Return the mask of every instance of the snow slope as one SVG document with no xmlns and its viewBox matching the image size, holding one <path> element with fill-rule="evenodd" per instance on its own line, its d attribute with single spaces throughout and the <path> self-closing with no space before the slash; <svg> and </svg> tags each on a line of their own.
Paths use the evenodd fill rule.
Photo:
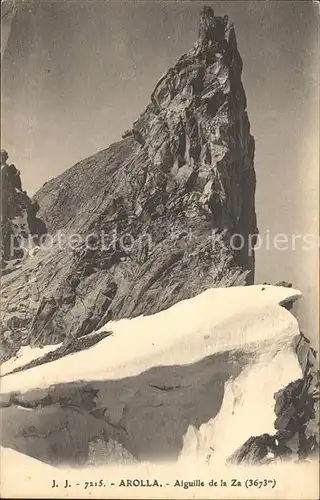
<svg viewBox="0 0 320 500">
<path fill-rule="evenodd" d="M 32 474 L 40 474 L 48 472 L 54 472 L 54 469 L 52 467 L 37 460 L 15 451 L 11 449 L 0 446 L 0 455 L 2 467 L 1 468 L 1 475 L 10 475 L 8 474 L 14 475 L 18 469 L 22 471 L 26 477 L 32 469 Z M 14 462 L 15 467 L 13 468 L 11 467 Z"/>
<path fill-rule="evenodd" d="M 176 460 L 220 465 L 251 436 L 275 432 L 274 394 L 293 380 L 300 378 L 302 373 L 293 345 L 293 338 L 299 334 L 298 323 L 291 313 L 280 305 L 301 296 L 300 291 L 288 288 L 261 285 L 255 286 L 210 289 L 195 297 L 181 302 L 166 310 L 154 315 L 108 323 L 107 328 L 114 333 L 88 349 L 30 369 L 2 377 L 1 388 L 4 397 L 8 402 L 10 393 L 17 391 L 16 402 L 2 408 L 3 432 L 2 444 L 51 464 L 74 464 L 85 467 L 89 448 L 106 449 L 102 460 L 110 463 L 114 458 L 108 451 L 108 442 L 115 442 L 137 461 L 161 461 Z M 25 354 L 30 359 L 31 354 L 28 350 Z"/>
<path fill-rule="evenodd" d="M 270 345 L 275 353 L 284 348 L 290 349 L 291 339 L 299 333 L 297 321 L 289 312 L 278 304 L 300 297 L 301 293 L 296 289 L 264 285 L 209 289 L 195 297 L 178 303 L 170 308 L 153 315 L 107 323 L 108 330 L 113 330 L 114 334 L 89 349 L 28 370 L 20 374 L 15 374 L 4 377 L 1 386 L 2 393 L 48 387 L 56 383 L 69 382 L 80 380 L 109 380 L 138 375 L 152 367 L 194 363 L 210 355 L 232 349 L 239 349 L 255 344 L 251 349 L 262 355 L 270 355 Z"/>
<path fill-rule="evenodd" d="M 40 347 L 36 347 L 24 346 L 20 348 L 17 354 L 1 365 L 1 376 L 2 376 L 36 359 L 40 358 L 46 354 L 55 350 L 59 348 L 63 344 L 57 344 Z"/>
<path fill-rule="evenodd" d="M 279 389 L 284 387 L 292 381 L 301 377 L 301 369 L 296 357 L 291 348 L 290 344 L 280 340 L 267 351 L 262 352 L 260 356 L 256 358 L 255 362 L 247 366 L 235 380 L 231 378 L 226 382 L 223 402 L 218 415 L 202 425 L 198 431 L 195 426 L 189 426 L 188 431 L 184 438 L 184 445 L 179 459 L 192 461 L 206 458 L 212 464 L 224 463 L 232 453 L 252 436 L 257 436 L 267 433 L 272 435 L 277 431 L 274 426 L 275 419 L 274 408 L 275 402 L 274 395 Z"/>
</svg>

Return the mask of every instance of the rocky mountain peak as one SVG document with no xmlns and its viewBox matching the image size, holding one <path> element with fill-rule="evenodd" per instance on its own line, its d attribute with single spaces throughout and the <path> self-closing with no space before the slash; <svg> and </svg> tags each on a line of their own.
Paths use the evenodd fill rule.
<svg viewBox="0 0 320 500">
<path fill-rule="evenodd" d="M 257 229 L 254 202 L 255 185 L 254 158 L 254 140 L 250 132 L 250 126 L 246 109 L 247 105 L 245 93 L 241 82 L 242 62 L 237 46 L 233 25 L 228 21 L 228 17 L 215 17 L 211 7 L 204 7 L 200 19 L 199 37 L 192 48 L 180 58 L 175 66 L 169 69 L 156 85 L 151 95 L 151 103 L 133 126 L 132 134 L 147 152 L 148 158 L 153 166 L 152 172 L 154 188 L 159 192 L 162 188 L 180 192 L 181 200 L 187 201 L 186 213 L 190 215 L 196 210 L 200 210 L 203 216 L 215 228 L 228 231 L 230 235 L 237 233 L 246 237 L 257 233 Z M 250 271 L 253 280 L 253 262 L 248 261 L 248 249 L 245 244 L 238 256 L 240 260 Z M 128 130 L 123 136 L 128 137 Z M 163 182 L 166 177 L 165 188 Z"/>
<path fill-rule="evenodd" d="M 200 35 L 193 46 L 160 78 L 151 95 L 150 103 L 130 129 L 124 132 L 120 141 L 82 161 L 42 187 L 34 197 L 40 208 L 39 214 L 52 236 L 63 232 L 65 246 L 52 246 L 49 252 L 40 249 L 35 258 L 26 261 L 15 278 L 17 287 L 26 274 L 32 275 L 36 297 L 42 296 L 41 304 L 31 297 L 28 303 L 25 342 L 42 345 L 85 335 L 109 320 L 154 313 L 167 308 L 183 299 L 192 297 L 212 286 L 229 286 L 253 282 L 254 266 L 254 235 L 257 231 L 254 197 L 255 193 L 254 144 L 246 109 L 246 97 L 241 81 L 242 61 L 236 45 L 233 27 L 226 18 L 215 17 L 211 8 L 205 8 L 201 14 Z M 69 244 L 69 237 L 75 235 L 81 240 L 76 247 Z M 6 314 L 10 320 L 11 303 Z M 19 302 L 19 291 L 13 300 Z"/>
<path fill-rule="evenodd" d="M 193 46 L 160 78 L 151 95 L 150 104 L 119 141 L 75 165 L 56 178 L 48 181 L 31 200 L 22 188 L 19 170 L 8 162 L 8 152 L 1 150 L 1 176 L 3 200 L 1 229 L 3 269 L 0 334 L 1 342 L 0 361 L 5 361 L 2 382 L 1 415 L 4 427 L 0 444 L 53 465 L 86 466 L 161 461 L 190 460 L 213 470 L 224 463 L 260 465 L 289 459 L 301 461 L 319 455 L 319 381 L 316 354 L 289 311 L 301 293 L 286 282 L 238 287 L 253 283 L 256 225 L 255 202 L 254 140 L 250 132 L 245 93 L 241 81 L 242 61 L 238 51 L 234 28 L 227 16 L 216 17 L 211 7 L 205 6 L 200 15 L 199 35 Z M 31 236 L 36 248 L 22 257 L 18 242 Z M 41 237 L 48 230 L 47 238 L 41 246 Z"/>
<path fill-rule="evenodd" d="M 228 16 L 226 15 L 223 17 L 216 17 L 213 10 L 210 6 L 204 6 L 202 10 L 200 15 L 199 30 L 199 39 L 203 40 L 216 41 L 220 41 L 225 35 L 225 31 L 228 24 Z"/>
</svg>

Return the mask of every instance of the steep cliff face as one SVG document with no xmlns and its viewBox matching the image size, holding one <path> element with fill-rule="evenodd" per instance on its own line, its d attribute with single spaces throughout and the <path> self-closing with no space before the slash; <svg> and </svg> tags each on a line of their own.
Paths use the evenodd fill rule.
<svg viewBox="0 0 320 500">
<path fill-rule="evenodd" d="M 157 312 L 213 286 L 227 286 L 252 281 L 254 268 L 253 252 L 248 251 L 248 234 L 256 234 L 256 219 L 254 203 L 255 177 L 253 164 L 254 144 L 246 111 L 246 99 L 241 80 L 242 63 L 237 47 L 234 28 L 227 18 L 215 17 L 211 8 L 206 8 L 201 15 L 199 37 L 194 45 L 160 80 L 152 94 L 150 104 L 131 129 L 123 133 L 123 140 L 79 163 L 57 178 L 48 182 L 34 197 L 40 208 L 40 217 L 46 222 L 50 235 L 56 235 L 56 240 L 42 248 L 17 271 L 14 278 L 4 282 L 4 293 L 10 295 L 6 318 L 10 316 L 10 307 L 20 307 L 22 280 L 32 280 L 32 285 L 22 291 L 27 296 L 22 303 L 27 304 L 28 334 L 26 342 L 44 345 L 87 334 L 108 320 Z M 235 250 L 230 247 L 230 238 L 234 237 Z"/>
</svg>

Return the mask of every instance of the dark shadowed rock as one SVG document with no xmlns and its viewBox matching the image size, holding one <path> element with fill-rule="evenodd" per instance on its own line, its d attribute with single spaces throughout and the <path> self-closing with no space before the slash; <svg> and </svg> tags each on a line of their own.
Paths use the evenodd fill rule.
<svg viewBox="0 0 320 500">
<path fill-rule="evenodd" d="M 37 202 L 32 202 L 26 193 L 22 188 L 20 173 L 14 165 L 6 163 L 9 157 L 5 150 L 1 150 L 1 254 L 1 267 L 5 269 L 8 265 L 7 261 L 24 256 L 24 250 L 19 248 L 20 242 L 22 248 L 27 247 L 28 238 L 30 238 L 37 244 L 40 237 L 46 233 L 46 227 L 43 221 L 35 216 L 40 208 Z"/>
<path fill-rule="evenodd" d="M 280 439 L 279 436 L 271 436 L 267 433 L 262 435 L 249 438 L 229 459 L 228 463 L 232 464 L 263 465 L 270 463 L 277 459 L 291 458 L 292 451 L 283 443 L 283 439 Z"/>
</svg>

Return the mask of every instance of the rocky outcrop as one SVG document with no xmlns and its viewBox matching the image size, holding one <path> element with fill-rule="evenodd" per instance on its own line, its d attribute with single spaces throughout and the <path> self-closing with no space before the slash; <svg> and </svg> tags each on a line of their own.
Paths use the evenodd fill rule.
<svg viewBox="0 0 320 500">
<path fill-rule="evenodd" d="M 13 164 L 7 164 L 8 154 L 5 150 L 1 150 L 1 197 L 2 201 L 1 206 L 1 266 L 4 273 L 12 269 L 12 265 L 7 261 L 24 258 L 25 251 L 39 243 L 39 238 L 46 233 L 46 227 L 43 221 L 36 216 L 39 210 L 39 206 L 37 202 L 32 202 L 27 194 L 22 188 L 20 173 Z"/>
<path fill-rule="evenodd" d="M 5 150 L 1 150 L 1 220 L 0 235 L 1 257 L 1 283 L 7 279 L 7 284 L 15 281 L 15 272 L 23 267 L 23 262 L 27 257 L 40 243 L 47 231 L 45 223 L 36 215 L 40 207 L 36 201 L 32 201 L 22 187 L 20 173 L 14 165 L 7 163 L 8 154 Z M 9 305 L 6 300 L 6 294 L 2 295 L 1 302 L 0 340 L 1 338 L 0 362 L 13 356 L 28 336 L 28 328 L 30 324 L 30 316 L 27 303 L 23 302 L 22 297 L 27 298 L 29 294 L 28 285 L 23 272 L 22 279 L 17 285 L 20 291 L 24 290 L 18 300 L 14 299 L 13 304 Z M 14 295 L 15 287 L 11 288 L 9 284 L 9 288 Z"/>
<path fill-rule="evenodd" d="M 246 97 L 241 81 L 242 62 L 237 47 L 234 28 L 227 18 L 215 17 L 211 8 L 203 10 L 199 35 L 194 45 L 160 80 L 152 93 L 150 103 L 131 129 L 123 134 L 123 140 L 79 163 L 58 177 L 46 183 L 34 197 L 40 208 L 40 217 L 46 222 L 49 232 L 55 238 L 50 247 L 49 241 L 16 272 L 13 279 L 4 280 L 3 287 L 6 307 L 5 322 L 10 316 L 10 308 L 20 307 L 22 294 L 27 293 L 24 303 L 28 305 L 28 343 L 43 345 L 85 335 L 109 320 L 154 313 L 213 286 L 228 286 L 253 282 L 254 258 L 249 236 L 257 232 L 254 202 L 255 176 L 253 163 L 254 143 L 246 110 Z M 230 237 L 234 237 L 234 249 L 230 244 Z M 23 283 L 31 281 L 27 291 Z M 41 297 L 40 305 L 36 297 Z"/>
</svg>

